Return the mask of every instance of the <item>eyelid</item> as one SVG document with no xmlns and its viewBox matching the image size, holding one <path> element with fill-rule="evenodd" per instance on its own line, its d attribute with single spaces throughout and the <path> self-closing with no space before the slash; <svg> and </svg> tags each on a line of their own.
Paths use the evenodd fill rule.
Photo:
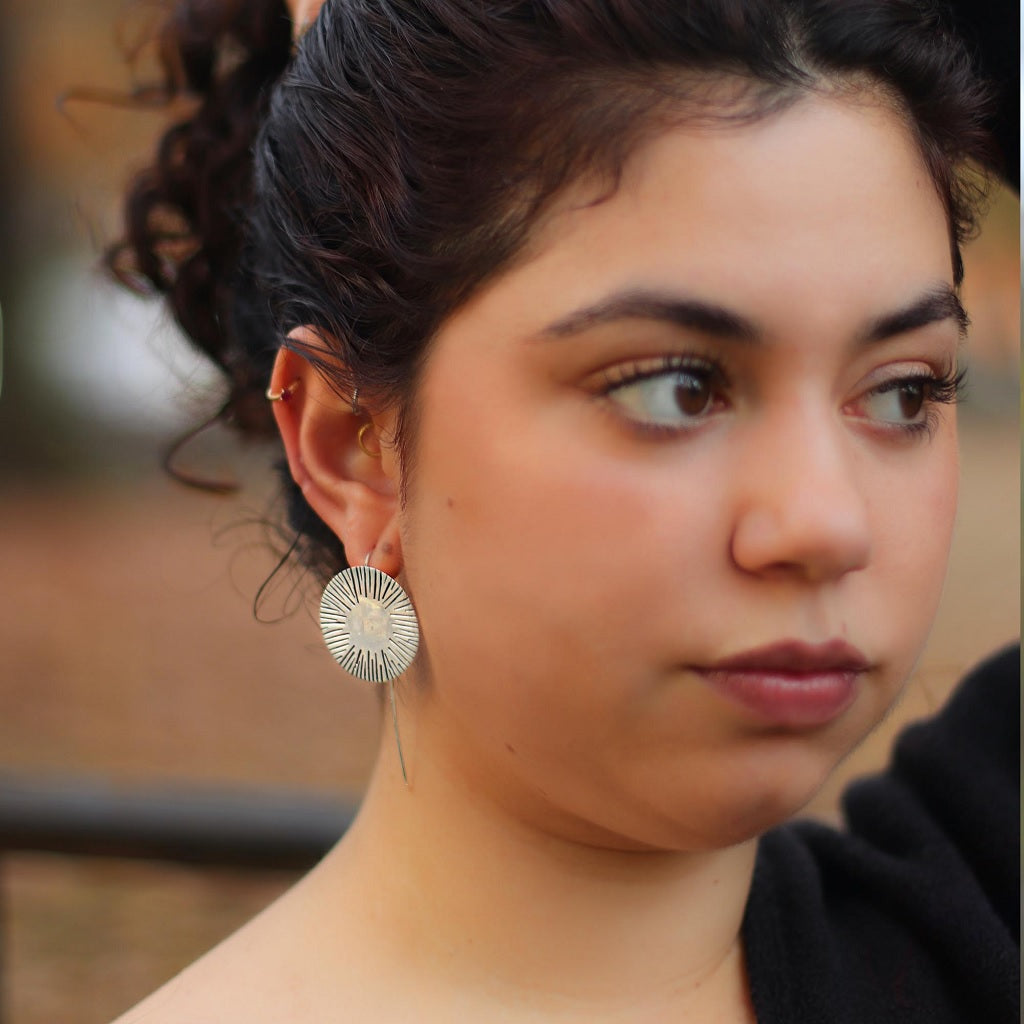
<svg viewBox="0 0 1024 1024">
<path fill-rule="evenodd" d="M 657 377 L 675 372 L 696 371 L 715 375 L 725 382 L 727 378 L 720 360 L 714 359 L 694 353 L 669 353 L 664 355 L 618 361 L 597 372 L 594 376 L 598 387 L 603 393 L 607 394 L 620 387 L 624 387 L 636 382 Z"/>
<path fill-rule="evenodd" d="M 859 386 L 859 390 L 870 390 L 889 381 L 899 381 L 913 376 L 944 378 L 956 371 L 956 357 L 944 357 L 940 359 L 914 358 L 896 359 L 877 367 L 864 375 Z"/>
</svg>

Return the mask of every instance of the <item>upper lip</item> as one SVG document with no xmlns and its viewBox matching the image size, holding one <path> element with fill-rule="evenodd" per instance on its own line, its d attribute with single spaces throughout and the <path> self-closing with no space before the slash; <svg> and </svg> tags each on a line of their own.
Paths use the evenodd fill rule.
<svg viewBox="0 0 1024 1024">
<path fill-rule="evenodd" d="M 798 640 L 787 640 L 751 649 L 704 666 L 708 671 L 754 671 L 761 670 L 796 673 L 833 672 L 859 672 L 870 668 L 870 663 L 864 654 L 845 640 L 834 639 L 823 643 L 814 644 Z"/>
</svg>

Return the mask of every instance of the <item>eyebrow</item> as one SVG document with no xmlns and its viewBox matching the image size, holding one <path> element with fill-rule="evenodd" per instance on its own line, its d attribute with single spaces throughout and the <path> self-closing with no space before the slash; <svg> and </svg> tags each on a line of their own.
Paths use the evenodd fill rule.
<svg viewBox="0 0 1024 1024">
<path fill-rule="evenodd" d="M 762 342 L 765 332 L 758 324 L 739 313 L 719 305 L 690 297 L 669 295 L 642 290 L 618 292 L 594 304 L 572 311 L 541 330 L 540 337 L 555 338 L 571 337 L 601 325 L 629 319 L 653 320 L 678 326 L 720 339 L 748 343 Z M 969 319 L 957 295 L 950 286 L 941 283 L 907 305 L 872 321 L 858 336 L 858 342 L 867 344 L 882 341 L 949 318 L 954 320 L 961 335 L 966 333 Z"/>
<path fill-rule="evenodd" d="M 595 304 L 577 309 L 547 326 L 540 332 L 541 336 L 562 338 L 578 334 L 597 326 L 627 319 L 641 319 L 665 322 L 724 339 L 752 342 L 759 340 L 762 334 L 756 324 L 739 314 L 720 306 L 700 300 L 679 296 L 669 296 L 647 291 L 637 290 L 617 293 Z"/>
<path fill-rule="evenodd" d="M 939 285 L 906 306 L 894 312 L 881 316 L 870 325 L 862 338 L 867 343 L 885 340 L 946 319 L 953 319 L 961 336 L 967 333 L 969 318 L 959 298 L 949 285 Z"/>
</svg>

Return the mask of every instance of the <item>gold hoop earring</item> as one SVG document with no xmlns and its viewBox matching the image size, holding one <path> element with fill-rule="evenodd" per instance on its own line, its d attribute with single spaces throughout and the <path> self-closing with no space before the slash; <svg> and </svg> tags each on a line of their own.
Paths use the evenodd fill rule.
<svg viewBox="0 0 1024 1024">
<path fill-rule="evenodd" d="M 381 451 L 375 451 L 370 450 L 366 445 L 365 440 L 365 435 L 373 429 L 373 424 L 368 422 L 360 427 L 357 433 L 357 442 L 363 453 L 372 458 L 381 458 Z"/>
</svg>

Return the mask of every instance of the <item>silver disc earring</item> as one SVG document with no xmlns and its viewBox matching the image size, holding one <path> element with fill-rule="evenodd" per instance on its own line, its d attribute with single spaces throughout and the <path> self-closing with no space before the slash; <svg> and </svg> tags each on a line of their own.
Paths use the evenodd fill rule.
<svg viewBox="0 0 1024 1024">
<path fill-rule="evenodd" d="M 326 645 L 337 662 L 349 673 L 367 682 L 380 683 L 395 679 L 407 669 L 415 657 L 419 640 L 418 622 L 411 601 L 401 585 L 385 573 L 368 565 L 346 569 L 332 578 L 325 589 L 320 605 L 320 622 Z"/>
<path fill-rule="evenodd" d="M 372 683 L 388 682 L 392 715 L 403 778 L 407 779 L 398 728 L 394 686 L 394 680 L 406 670 L 415 658 L 419 642 L 419 625 L 411 601 L 401 585 L 385 573 L 368 565 L 346 568 L 327 583 L 320 605 L 320 623 L 326 646 L 339 665 L 353 676 Z"/>
</svg>

